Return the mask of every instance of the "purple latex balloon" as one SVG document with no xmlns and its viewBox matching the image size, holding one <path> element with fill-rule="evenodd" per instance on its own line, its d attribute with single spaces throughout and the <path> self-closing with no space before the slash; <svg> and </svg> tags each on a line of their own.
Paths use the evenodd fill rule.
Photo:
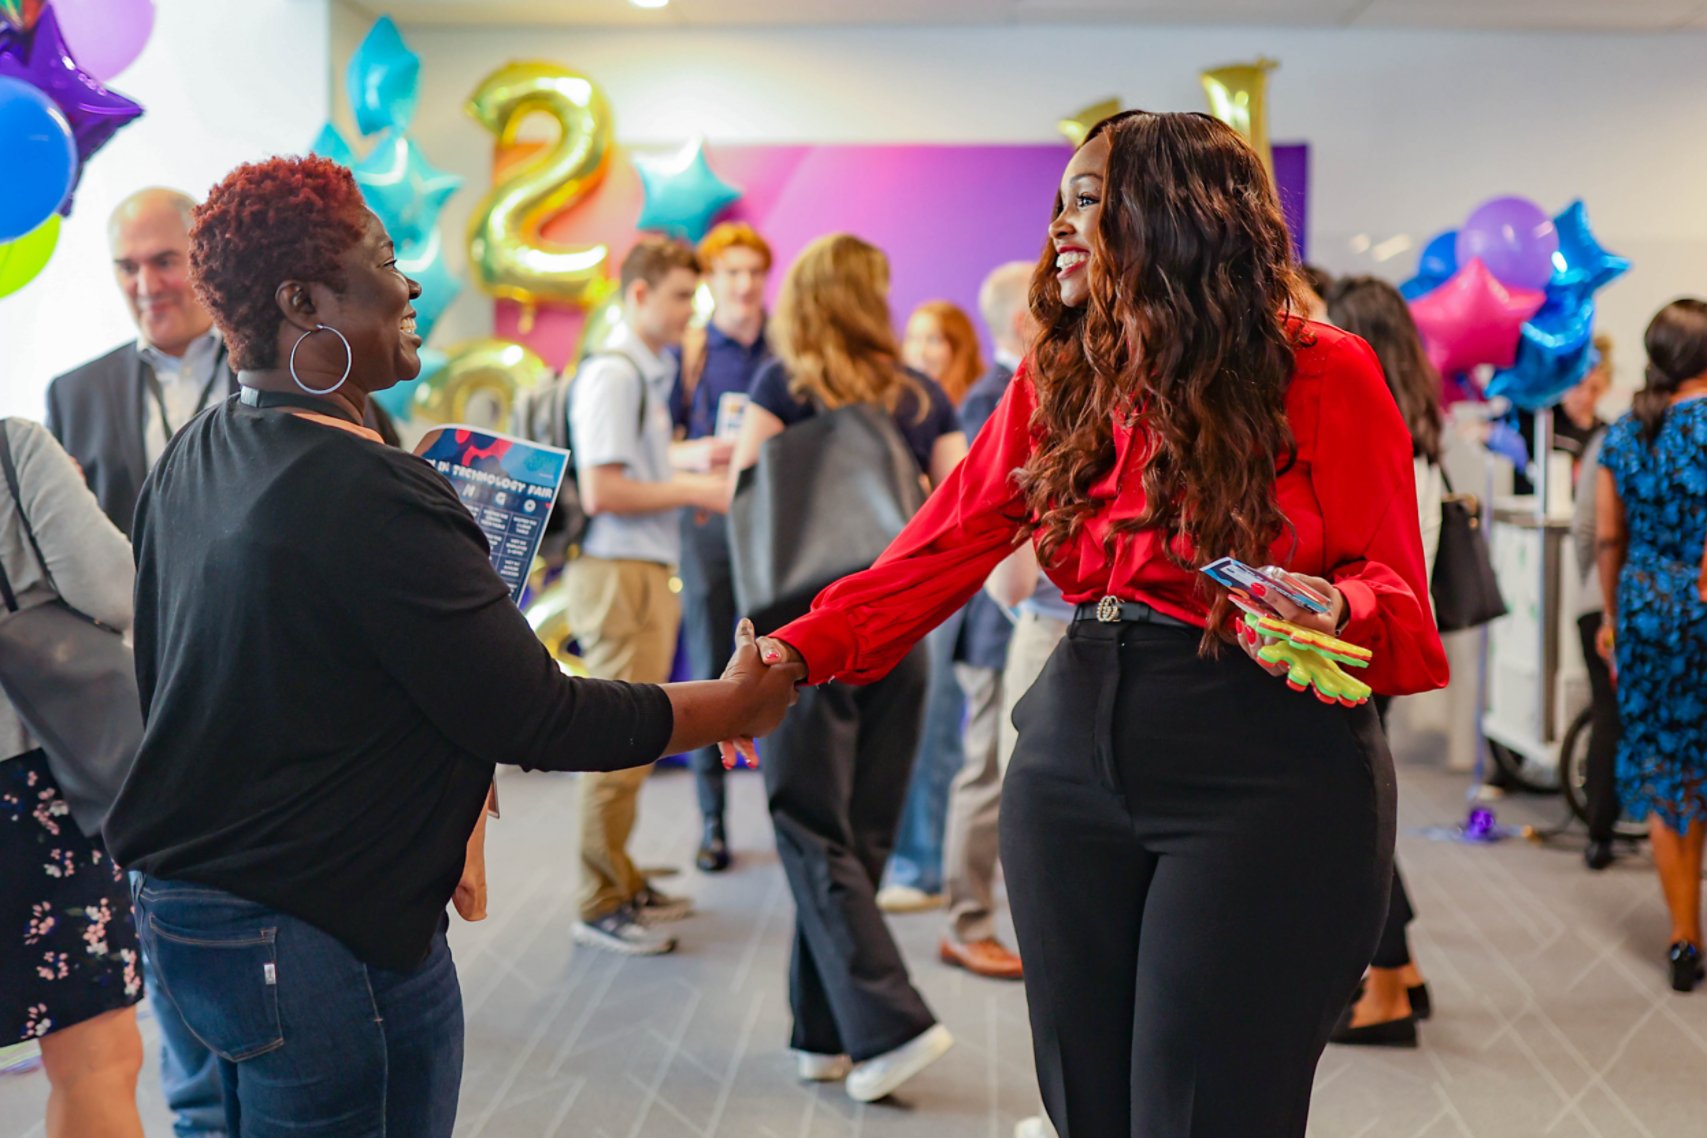
<svg viewBox="0 0 1707 1138">
<path fill-rule="evenodd" d="M 31 32 L 0 29 L 0 76 L 19 79 L 41 90 L 57 105 L 71 127 L 79 161 L 77 180 L 90 159 L 118 130 L 144 113 L 140 105 L 106 88 L 78 65 L 68 48 L 52 6 L 45 9 Z M 69 215 L 77 181 L 58 211 Z"/>
<path fill-rule="evenodd" d="M 1514 288 L 1543 289 L 1552 277 L 1559 241 L 1553 218 L 1534 203 L 1525 198 L 1509 196 L 1489 200 L 1477 208 L 1460 228 L 1456 243 L 1457 263 L 1461 266 L 1479 258 L 1499 281 Z"/>
<path fill-rule="evenodd" d="M 79 65 L 96 80 L 107 82 L 134 62 L 149 39 L 155 20 L 154 0 L 53 0 L 52 10 Z"/>
</svg>

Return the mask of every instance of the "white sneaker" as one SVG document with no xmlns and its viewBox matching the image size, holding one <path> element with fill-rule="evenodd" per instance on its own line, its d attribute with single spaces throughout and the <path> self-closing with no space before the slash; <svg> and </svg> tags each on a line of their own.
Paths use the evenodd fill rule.
<svg viewBox="0 0 1707 1138">
<path fill-rule="evenodd" d="M 1046 1116 L 1033 1116 L 1022 1120 L 1015 1125 L 1014 1138 L 1057 1138 L 1056 1132 Z"/>
<path fill-rule="evenodd" d="M 953 1036 L 939 1023 L 899 1048 L 854 1065 L 846 1080 L 847 1091 L 853 1099 L 863 1102 L 874 1102 L 886 1097 L 947 1053 L 954 1044 Z"/>
<path fill-rule="evenodd" d="M 676 938 L 654 934 L 638 918 L 632 908 L 624 907 L 593 921 L 576 921 L 572 931 L 573 939 L 578 943 L 628 956 L 645 956 L 667 954 L 676 948 Z"/>
<path fill-rule="evenodd" d="M 794 1050 L 797 1062 L 798 1076 L 801 1081 L 812 1082 L 833 1082 L 845 1080 L 852 1068 L 852 1062 L 846 1054 L 831 1055 Z"/>
<path fill-rule="evenodd" d="M 880 889 L 876 896 L 876 902 L 879 909 L 885 913 L 898 914 L 923 912 L 941 908 L 946 902 L 942 893 L 931 894 L 910 885 L 891 885 Z"/>
</svg>

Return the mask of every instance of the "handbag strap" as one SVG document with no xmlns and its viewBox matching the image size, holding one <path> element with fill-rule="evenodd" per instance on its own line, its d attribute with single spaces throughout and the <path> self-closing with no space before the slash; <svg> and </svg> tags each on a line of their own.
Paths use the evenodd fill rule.
<svg viewBox="0 0 1707 1138">
<path fill-rule="evenodd" d="M 0 420 L 0 466 L 26 535 L 42 567 L 50 586 L 57 594 L 57 589 L 24 507 L 22 494 L 9 438 L 10 419 Z M 19 609 L 13 588 L 2 563 L 0 563 L 0 592 L 9 611 L 16 613 Z"/>
</svg>

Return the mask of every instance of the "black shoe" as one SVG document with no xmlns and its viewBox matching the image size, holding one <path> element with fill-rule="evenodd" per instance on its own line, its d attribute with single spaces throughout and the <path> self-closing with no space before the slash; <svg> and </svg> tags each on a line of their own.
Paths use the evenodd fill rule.
<svg viewBox="0 0 1707 1138">
<path fill-rule="evenodd" d="M 1672 990 L 1685 993 L 1692 992 L 1698 982 L 1707 977 L 1707 970 L 1703 967 L 1701 950 L 1687 941 L 1679 941 L 1670 946 L 1668 952 Z"/>
<path fill-rule="evenodd" d="M 729 868 L 732 859 L 728 849 L 722 818 L 708 817 L 704 823 L 704 832 L 701 845 L 696 856 L 696 865 L 702 871 L 709 873 L 723 872 Z"/>
<path fill-rule="evenodd" d="M 1616 855 L 1611 840 L 1589 840 L 1584 850 L 1584 860 L 1589 870 L 1602 871 L 1614 862 Z"/>
<path fill-rule="evenodd" d="M 1345 1045 L 1377 1046 L 1401 1048 L 1414 1048 L 1418 1046 L 1417 1017 L 1413 1014 L 1398 1019 L 1357 1027 L 1350 1026 L 1350 1008 L 1330 1034 L 1330 1042 Z"/>
<path fill-rule="evenodd" d="M 1431 1018 L 1432 1012 L 1432 1006 L 1429 989 L 1425 983 L 1414 987 L 1407 987 L 1407 994 L 1414 1019 L 1420 1022 Z"/>
</svg>

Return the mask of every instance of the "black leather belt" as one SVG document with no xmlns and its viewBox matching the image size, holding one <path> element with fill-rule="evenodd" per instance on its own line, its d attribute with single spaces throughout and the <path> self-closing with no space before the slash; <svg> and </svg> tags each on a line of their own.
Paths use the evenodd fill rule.
<svg viewBox="0 0 1707 1138">
<path fill-rule="evenodd" d="M 1074 621 L 1092 621 L 1100 623 L 1140 623 L 1183 628 L 1195 628 L 1188 623 L 1160 612 L 1142 602 L 1124 601 L 1112 596 L 1105 596 L 1099 601 L 1079 604 L 1075 609 Z"/>
</svg>

